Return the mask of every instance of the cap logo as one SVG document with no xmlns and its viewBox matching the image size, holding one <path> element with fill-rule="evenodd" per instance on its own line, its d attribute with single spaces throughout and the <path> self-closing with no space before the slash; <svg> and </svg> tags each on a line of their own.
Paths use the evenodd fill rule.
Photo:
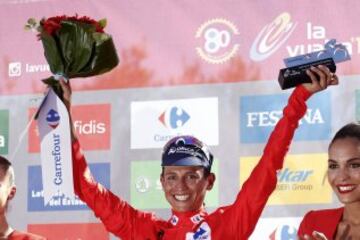
<svg viewBox="0 0 360 240">
<path fill-rule="evenodd" d="M 175 147 L 171 147 L 169 150 L 168 155 L 170 155 L 176 153 L 176 148 Z"/>
<path fill-rule="evenodd" d="M 175 143 L 176 145 L 180 145 L 180 143 L 183 145 L 185 145 L 186 142 L 184 138 L 181 138 L 177 139 Z"/>
<path fill-rule="evenodd" d="M 171 147 L 168 152 L 167 155 L 176 154 L 186 154 L 191 155 L 195 157 L 199 157 L 200 159 L 202 158 L 202 154 L 192 148 L 187 147 L 183 146 L 178 146 L 180 147 Z"/>
</svg>

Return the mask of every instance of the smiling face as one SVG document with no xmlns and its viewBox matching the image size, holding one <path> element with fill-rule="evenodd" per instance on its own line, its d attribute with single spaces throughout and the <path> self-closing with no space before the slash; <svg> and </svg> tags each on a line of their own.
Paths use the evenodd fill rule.
<svg viewBox="0 0 360 240">
<path fill-rule="evenodd" d="M 167 200 L 172 207 L 173 210 L 180 212 L 194 211 L 198 210 L 202 208 L 207 189 L 208 190 L 211 190 L 213 186 L 215 179 L 215 175 L 211 173 L 205 177 L 204 168 L 200 167 L 190 166 L 165 166 L 161 179 L 162 186 Z"/>
<path fill-rule="evenodd" d="M 331 145 L 329 149 L 328 174 L 328 180 L 334 191 L 340 200 L 343 204 L 360 203 L 360 141 L 353 137 L 347 137 L 345 138 L 340 138 L 334 141 Z"/>
</svg>

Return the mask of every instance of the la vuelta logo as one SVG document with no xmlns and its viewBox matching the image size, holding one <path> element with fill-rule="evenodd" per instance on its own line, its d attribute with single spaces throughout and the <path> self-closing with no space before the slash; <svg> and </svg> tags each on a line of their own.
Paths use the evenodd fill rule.
<svg viewBox="0 0 360 240">
<path fill-rule="evenodd" d="M 289 38 L 296 27 L 297 23 L 291 22 L 291 17 L 289 13 L 285 12 L 278 16 L 270 23 L 263 27 L 259 34 L 257 36 L 251 47 L 250 52 L 250 58 L 255 61 L 263 61 L 271 55 Z"/>
</svg>

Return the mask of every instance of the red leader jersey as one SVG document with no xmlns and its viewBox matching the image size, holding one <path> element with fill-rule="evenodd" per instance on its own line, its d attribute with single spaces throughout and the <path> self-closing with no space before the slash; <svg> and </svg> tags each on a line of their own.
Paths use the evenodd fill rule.
<svg viewBox="0 0 360 240">
<path fill-rule="evenodd" d="M 268 198 L 275 188 L 277 181 L 276 171 L 282 168 L 284 158 L 294 134 L 300 120 L 307 110 L 305 102 L 311 94 L 302 86 L 298 86 L 290 96 L 288 104 L 284 109 L 283 116 L 275 127 L 264 150 L 263 155 L 238 194 L 235 202 L 231 205 L 219 208 L 214 212 L 209 214 L 202 210 L 195 212 L 189 212 L 181 213 L 173 211 L 170 219 L 166 221 L 157 217 L 152 213 L 145 212 L 135 209 L 125 201 L 115 195 L 94 180 L 86 163 L 84 156 L 81 152 L 79 142 L 75 140 L 72 145 L 74 186 L 76 194 L 94 211 L 96 217 L 100 218 L 108 231 L 124 240 L 195 240 L 248 239 L 254 229 Z"/>
</svg>

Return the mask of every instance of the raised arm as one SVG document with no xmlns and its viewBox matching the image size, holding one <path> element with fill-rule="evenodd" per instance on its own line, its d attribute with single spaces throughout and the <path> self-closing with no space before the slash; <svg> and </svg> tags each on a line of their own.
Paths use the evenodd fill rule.
<svg viewBox="0 0 360 240">
<path fill-rule="evenodd" d="M 63 91 L 63 101 L 69 112 L 71 130 L 72 146 L 73 176 L 75 194 L 92 209 L 96 216 L 101 219 L 108 231 L 124 239 L 137 239 L 139 232 L 135 229 L 144 228 L 148 229 L 148 232 L 156 232 L 155 225 L 152 223 L 155 221 L 155 217 L 151 214 L 142 212 L 134 209 L 126 202 L 115 195 L 109 190 L 95 181 L 86 162 L 85 158 L 80 148 L 80 145 L 73 127 L 71 115 L 71 87 L 69 83 L 62 80 L 59 81 Z"/>
<path fill-rule="evenodd" d="M 272 132 L 266 145 L 262 156 L 259 162 L 256 166 L 247 180 L 243 185 L 234 204 L 227 208 L 223 214 L 226 219 L 231 219 L 229 226 L 228 232 L 233 234 L 241 239 L 246 239 L 250 236 L 254 229 L 264 207 L 269 197 L 276 187 L 277 179 L 277 170 L 282 169 L 284 158 L 288 150 L 295 131 L 298 126 L 298 122 L 302 118 L 306 111 L 307 107 L 305 102 L 314 93 L 324 90 L 330 85 L 335 85 L 339 83 L 336 75 L 332 74 L 327 67 L 319 66 L 307 72 L 313 82 L 298 86 L 294 91 L 289 98 L 287 106 L 283 109 L 283 116 L 279 121 Z M 320 77 L 319 82 L 316 78 L 316 74 Z"/>
</svg>

